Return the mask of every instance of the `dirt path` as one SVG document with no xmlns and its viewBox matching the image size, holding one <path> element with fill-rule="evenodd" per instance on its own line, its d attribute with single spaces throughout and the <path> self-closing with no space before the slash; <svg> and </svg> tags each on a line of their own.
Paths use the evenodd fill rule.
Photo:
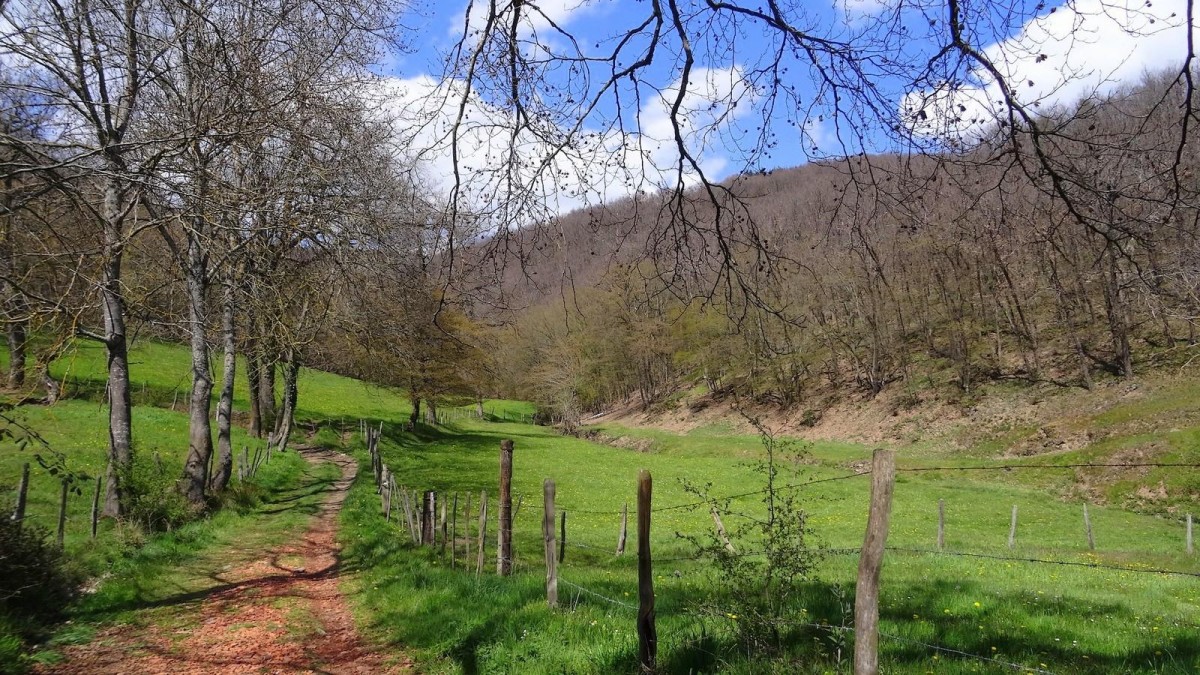
<svg viewBox="0 0 1200 675">
<path fill-rule="evenodd" d="M 213 578 L 222 584 L 197 602 L 180 606 L 168 625 L 120 626 L 100 632 L 90 644 L 66 649 L 64 662 L 38 671 L 49 674 L 84 673 L 108 674 L 155 673 L 223 675 L 250 673 L 311 673 L 352 674 L 412 672 L 411 661 L 394 662 L 370 651 L 355 629 L 351 615 L 338 588 L 339 565 L 336 539 L 337 516 L 358 468 L 351 458 L 335 452 L 301 449 L 302 454 L 311 462 L 331 461 L 341 469 L 341 478 L 329 489 L 312 524 L 299 541 L 265 552 L 251 563 L 213 572 Z"/>
</svg>

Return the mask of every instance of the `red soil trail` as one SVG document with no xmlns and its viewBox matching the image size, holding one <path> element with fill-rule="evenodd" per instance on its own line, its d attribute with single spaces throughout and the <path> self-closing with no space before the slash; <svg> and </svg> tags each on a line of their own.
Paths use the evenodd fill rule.
<svg viewBox="0 0 1200 675">
<path fill-rule="evenodd" d="M 356 462 L 343 454 L 302 448 L 301 452 L 311 462 L 331 461 L 340 467 L 342 476 L 329 490 L 312 524 L 299 541 L 265 552 L 254 562 L 213 573 L 222 586 L 191 603 L 178 605 L 169 625 L 119 626 L 98 633 L 90 644 L 65 649 L 65 661 L 37 671 L 49 675 L 81 673 L 118 675 L 152 673 L 199 675 L 227 675 L 255 673 L 355 675 L 413 673 L 412 662 L 374 654 L 358 634 L 338 586 L 339 576 L 336 536 L 337 515 L 357 470 Z"/>
</svg>

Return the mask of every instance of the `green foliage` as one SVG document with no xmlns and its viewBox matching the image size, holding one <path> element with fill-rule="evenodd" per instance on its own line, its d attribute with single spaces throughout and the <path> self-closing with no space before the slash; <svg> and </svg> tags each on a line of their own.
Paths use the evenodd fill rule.
<svg viewBox="0 0 1200 675">
<path fill-rule="evenodd" d="M 142 461 L 135 463 L 132 470 L 125 478 L 126 492 L 124 499 L 125 519 L 142 527 L 148 532 L 170 531 L 194 518 L 196 513 L 176 487 L 178 477 L 167 474 L 160 463 Z"/>
<path fill-rule="evenodd" d="M 750 465 L 762 486 L 760 501 L 765 518 L 738 519 L 736 526 L 726 532 L 727 542 L 715 528 L 702 535 L 688 534 L 680 535 L 693 544 L 699 556 L 711 560 L 714 587 L 722 591 L 711 596 L 696 598 L 693 610 L 702 616 L 734 615 L 739 619 L 735 623 L 739 647 L 764 655 L 779 655 L 785 648 L 786 626 L 791 622 L 808 620 L 799 614 L 800 604 L 796 602 L 820 558 L 820 551 L 810 543 L 807 512 L 801 504 L 794 488 L 803 479 L 802 462 L 806 456 L 806 446 L 796 440 L 779 438 L 758 419 L 750 419 L 751 423 L 758 429 L 765 455 Z M 731 499 L 712 495 L 712 482 L 701 485 L 686 485 L 688 491 L 696 496 L 710 513 L 729 515 Z"/>
<path fill-rule="evenodd" d="M 61 616 L 74 596 L 80 579 L 78 572 L 68 561 L 63 551 L 51 538 L 47 530 L 30 524 L 20 525 L 6 517 L 0 519 L 0 616 L 17 625 L 26 636 Z M 5 649 L 5 643 L 0 643 L 0 649 Z"/>
</svg>

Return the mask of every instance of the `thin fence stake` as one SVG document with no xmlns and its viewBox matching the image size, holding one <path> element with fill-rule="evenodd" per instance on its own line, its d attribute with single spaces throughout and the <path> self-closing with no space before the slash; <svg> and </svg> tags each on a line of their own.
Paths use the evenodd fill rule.
<svg viewBox="0 0 1200 675">
<path fill-rule="evenodd" d="M 481 490 L 477 548 L 478 547 L 476 572 L 477 576 L 481 575 L 483 569 L 485 557 L 486 530 L 487 520 L 487 492 Z"/>
<path fill-rule="evenodd" d="M 547 477 L 544 482 L 544 511 L 542 524 L 544 543 L 544 551 L 546 567 L 546 594 L 548 605 L 552 610 L 558 606 L 558 591 L 557 564 L 555 547 L 555 482 Z"/>
<path fill-rule="evenodd" d="M 57 541 L 59 546 L 62 547 L 64 543 L 69 485 L 67 480 L 63 478 L 61 486 L 61 493 L 57 529 Z"/>
<path fill-rule="evenodd" d="M 876 675 L 879 671 L 878 655 L 879 583 L 887 537 L 895 475 L 895 465 L 894 452 L 878 448 L 873 453 L 871 499 L 865 538 L 860 557 L 855 598 L 855 635 L 853 671 L 855 675 Z"/>
<path fill-rule="evenodd" d="M 102 483 L 102 474 L 97 476 L 95 488 L 91 508 L 91 537 L 93 540 L 97 537 L 99 516 L 100 512 L 99 506 Z"/>
<path fill-rule="evenodd" d="M 1013 549 L 1015 545 L 1015 536 L 1017 527 L 1018 511 L 1018 505 L 1014 504 L 1011 513 L 1010 528 L 1008 540 L 1008 548 Z"/>
<path fill-rule="evenodd" d="M 14 511 L 11 517 L 16 524 L 19 531 L 23 523 L 25 516 L 30 473 L 30 464 L 26 462 L 23 464 L 21 477 L 18 488 L 17 495 L 17 499 Z"/>
<path fill-rule="evenodd" d="M 470 534 L 472 493 L 468 492 L 466 495 L 466 501 L 464 517 L 464 566 L 469 572 L 471 565 L 471 557 L 472 551 Z"/>
<path fill-rule="evenodd" d="M 441 544 L 439 554 L 440 557 L 444 558 L 446 552 L 448 535 L 447 522 L 447 501 L 443 495 L 439 505 L 439 525 L 438 529 L 441 537 Z"/>
<path fill-rule="evenodd" d="M 735 549 L 728 537 L 723 523 L 715 506 L 711 506 L 710 512 L 715 524 L 716 531 L 726 550 L 731 553 L 736 553 Z"/>
<path fill-rule="evenodd" d="M 560 519 L 561 527 L 559 543 L 558 560 L 559 564 L 563 562 L 565 558 L 565 553 L 567 538 L 567 511 L 564 509 L 561 513 Z"/>
<path fill-rule="evenodd" d="M 1194 553 L 1193 545 L 1193 521 L 1192 514 L 1188 513 L 1186 519 L 1186 551 L 1189 555 Z"/>
<path fill-rule="evenodd" d="M 945 518 L 945 504 L 944 499 L 938 499 L 938 517 L 937 540 L 937 548 L 939 551 L 944 550 Z"/>
<path fill-rule="evenodd" d="M 1088 544 L 1089 550 L 1095 551 L 1095 545 L 1088 507 L 1086 501 L 1083 505 L 1083 517 Z"/>
<path fill-rule="evenodd" d="M 433 546 L 435 542 L 436 532 L 436 491 L 429 490 L 424 493 L 424 497 L 422 511 L 422 545 Z"/>
<path fill-rule="evenodd" d="M 450 545 L 450 565 L 453 570 L 455 566 L 457 547 L 457 529 L 458 507 L 458 493 L 454 492 L 453 501 L 451 522 Z"/>
<path fill-rule="evenodd" d="M 628 503 L 624 502 L 622 509 L 619 533 L 616 549 L 616 556 L 624 555 L 626 546 L 627 532 L 628 508 Z"/>
</svg>

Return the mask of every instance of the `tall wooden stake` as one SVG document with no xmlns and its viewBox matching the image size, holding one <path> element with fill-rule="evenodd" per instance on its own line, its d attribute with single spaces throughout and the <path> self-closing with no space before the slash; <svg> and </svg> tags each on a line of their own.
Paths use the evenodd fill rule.
<svg viewBox="0 0 1200 675">
<path fill-rule="evenodd" d="M 652 479 L 650 473 L 644 469 L 639 472 L 638 485 L 637 517 L 638 573 L 639 605 L 637 623 L 639 642 L 639 663 L 641 673 L 652 673 L 656 671 L 657 643 L 655 605 L 650 537 L 652 498 Z"/>
<path fill-rule="evenodd" d="M 546 567 L 546 591 L 547 601 L 550 608 L 556 608 L 558 603 L 557 578 L 557 567 L 555 539 L 555 482 L 547 477 L 544 482 L 544 511 L 542 524 L 544 543 L 544 551 Z"/>
<path fill-rule="evenodd" d="M 16 505 L 11 518 L 16 524 L 19 531 L 23 523 L 25 516 L 27 500 L 27 494 L 29 485 L 30 467 L 29 463 L 23 463 L 21 478 L 18 487 Z"/>
<path fill-rule="evenodd" d="M 512 573 L 512 501 L 511 488 L 513 453 L 513 441 L 506 439 L 501 441 L 500 448 L 500 470 L 497 559 L 497 574 L 501 576 L 507 576 Z"/>
<path fill-rule="evenodd" d="M 625 553 L 627 535 L 628 503 L 625 502 L 622 509 L 620 527 L 616 550 L 616 555 L 620 556 Z"/>
<path fill-rule="evenodd" d="M 876 675 L 879 671 L 878 657 L 879 583 L 888 530 L 895 475 L 894 452 L 878 448 L 873 454 L 871 500 L 866 532 L 860 558 L 855 597 L 855 622 L 854 675 Z"/>
</svg>

